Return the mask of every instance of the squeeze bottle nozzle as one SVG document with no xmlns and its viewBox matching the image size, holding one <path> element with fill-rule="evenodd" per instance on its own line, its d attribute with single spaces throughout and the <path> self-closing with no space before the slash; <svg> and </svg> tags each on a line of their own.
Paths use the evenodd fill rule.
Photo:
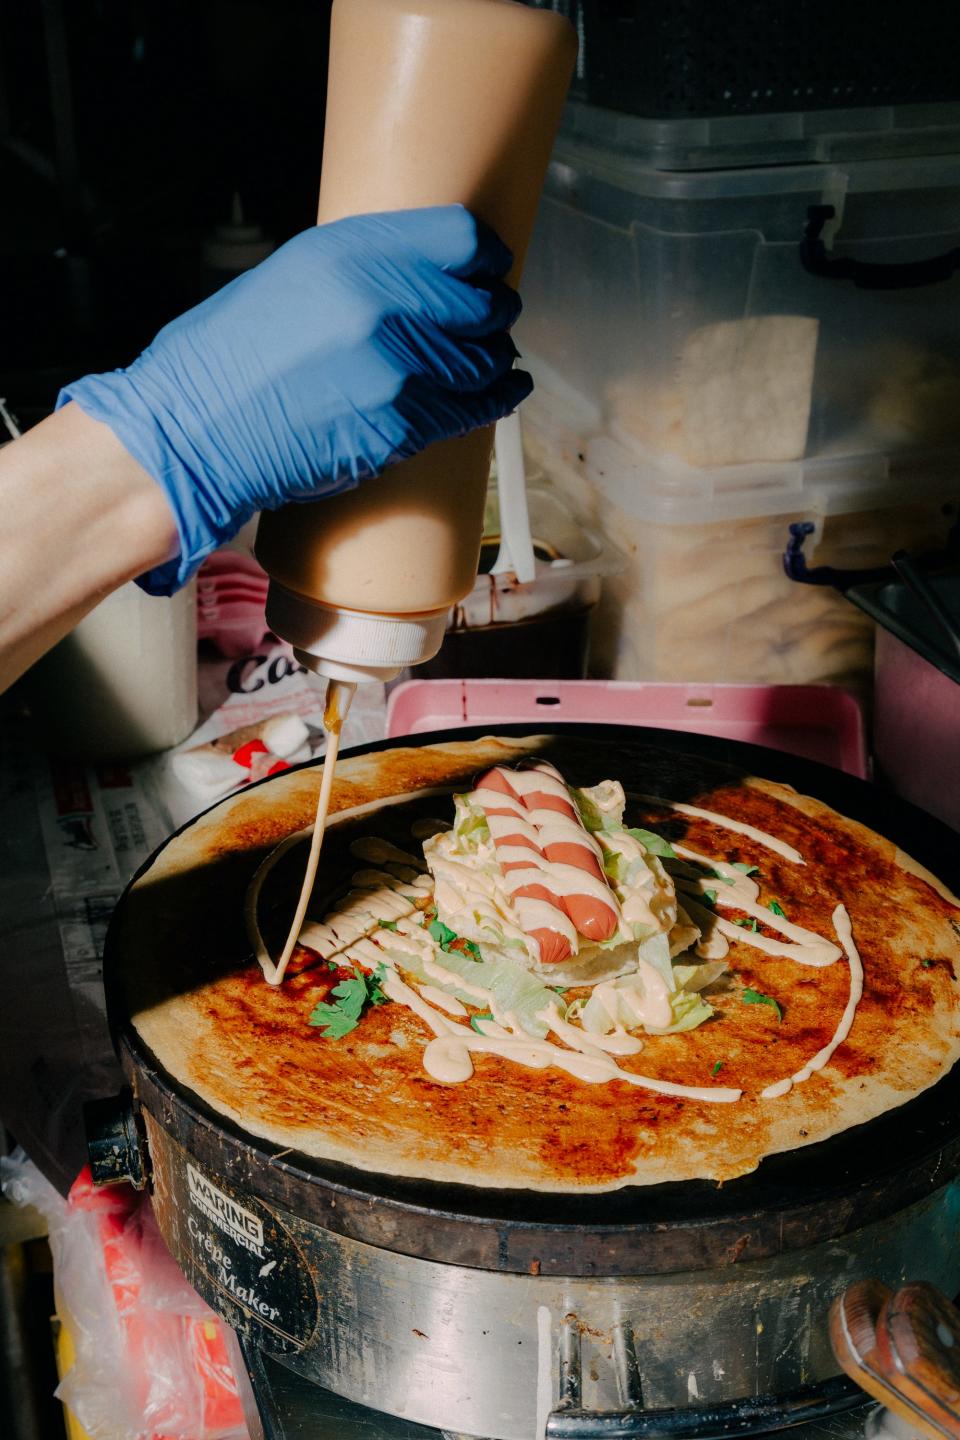
<svg viewBox="0 0 960 1440">
<path fill-rule="evenodd" d="M 443 640 L 448 610 L 444 609 L 422 614 L 387 614 L 354 610 L 326 604 L 291 590 L 274 580 L 269 587 L 265 617 L 271 630 L 293 645 L 295 656 L 310 671 L 330 679 L 350 681 L 389 681 L 405 667 L 422 663 L 437 653 Z"/>
</svg>

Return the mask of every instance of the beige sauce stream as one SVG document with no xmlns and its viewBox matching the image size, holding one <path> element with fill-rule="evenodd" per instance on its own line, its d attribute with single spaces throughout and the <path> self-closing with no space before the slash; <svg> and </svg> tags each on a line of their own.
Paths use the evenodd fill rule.
<svg viewBox="0 0 960 1440">
<path fill-rule="evenodd" d="M 323 725 L 327 735 L 327 743 L 314 826 L 305 874 L 295 912 L 282 953 L 275 967 L 264 973 L 269 983 L 276 986 L 281 984 L 299 937 L 316 877 L 329 808 L 342 727 L 356 688 L 352 682 L 333 680 L 328 683 Z"/>
<path fill-rule="evenodd" d="M 786 1095 L 794 1085 L 805 1082 L 815 1073 L 823 1069 L 837 1049 L 849 1035 L 863 991 L 864 977 L 862 963 L 853 939 L 851 923 L 845 907 L 840 903 L 835 909 L 832 917 L 834 928 L 846 954 L 850 973 L 850 981 L 848 999 L 842 1016 L 830 1041 L 807 1062 L 799 1071 L 765 1088 L 761 1093 L 762 1099 L 775 1099 Z"/>
</svg>

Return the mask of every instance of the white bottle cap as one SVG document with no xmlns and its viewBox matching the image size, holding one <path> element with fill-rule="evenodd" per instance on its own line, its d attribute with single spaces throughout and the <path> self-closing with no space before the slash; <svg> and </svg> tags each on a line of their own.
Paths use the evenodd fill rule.
<svg viewBox="0 0 960 1440">
<path fill-rule="evenodd" d="M 223 272 L 238 274 L 254 267 L 270 255 L 276 248 L 274 242 L 266 236 L 259 225 L 245 221 L 240 195 L 235 192 L 232 199 L 232 212 L 230 221 L 216 226 L 212 234 L 205 239 L 203 249 L 204 263 L 211 269 Z"/>
<path fill-rule="evenodd" d="M 272 631 L 293 646 L 296 658 L 309 669 L 328 678 L 352 681 L 386 681 L 394 678 L 403 668 L 429 660 L 438 652 L 446 632 L 448 610 L 404 615 L 380 615 L 325 605 L 290 590 L 271 579 L 266 600 L 266 621 Z"/>
</svg>

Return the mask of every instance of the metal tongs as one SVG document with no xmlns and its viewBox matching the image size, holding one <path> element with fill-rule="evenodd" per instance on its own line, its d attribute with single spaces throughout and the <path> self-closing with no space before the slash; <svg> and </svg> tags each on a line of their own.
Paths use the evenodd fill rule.
<svg viewBox="0 0 960 1440">
<path fill-rule="evenodd" d="M 935 1440 L 960 1440 L 960 1311 L 931 1284 L 917 1281 L 895 1292 L 878 1280 L 863 1280 L 853 1285 L 833 1303 L 830 1315 L 830 1336 L 835 1357 L 846 1374 L 920 1436 Z"/>
</svg>

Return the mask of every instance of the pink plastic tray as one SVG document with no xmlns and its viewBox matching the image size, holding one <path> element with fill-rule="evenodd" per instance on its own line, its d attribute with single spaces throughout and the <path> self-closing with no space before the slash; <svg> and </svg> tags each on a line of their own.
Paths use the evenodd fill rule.
<svg viewBox="0 0 960 1440">
<path fill-rule="evenodd" d="M 637 725 L 706 734 L 761 745 L 828 764 L 864 779 L 868 774 L 863 716 L 857 700 L 845 691 L 829 686 L 771 686 L 641 683 L 608 681 L 412 680 L 395 687 L 387 699 L 386 732 L 389 738 L 447 728 L 515 722 L 549 723 L 563 721 Z"/>
</svg>

